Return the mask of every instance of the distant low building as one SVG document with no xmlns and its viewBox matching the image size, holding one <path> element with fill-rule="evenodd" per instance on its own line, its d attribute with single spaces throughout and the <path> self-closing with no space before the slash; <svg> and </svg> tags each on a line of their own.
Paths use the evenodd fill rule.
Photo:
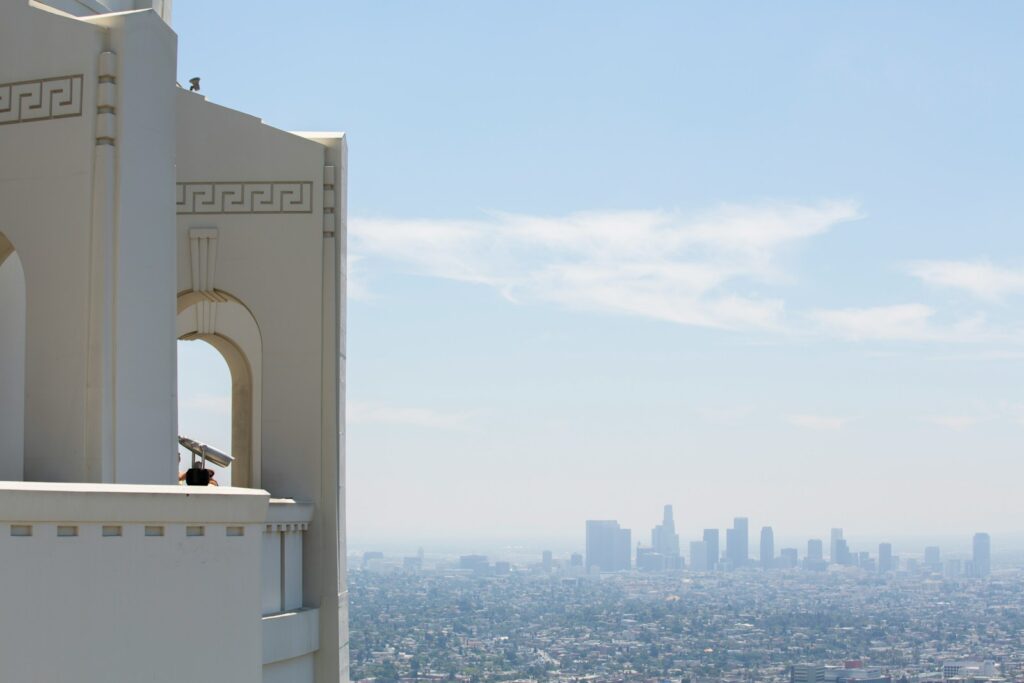
<svg viewBox="0 0 1024 683">
<path fill-rule="evenodd" d="M 707 547 L 706 543 L 702 541 L 695 541 L 690 543 L 689 547 L 690 551 L 690 570 L 697 572 L 704 572 L 709 570 Z"/>
<path fill-rule="evenodd" d="M 999 671 L 995 662 L 991 660 L 978 661 L 972 660 L 948 660 L 943 663 L 942 674 L 944 679 L 951 679 L 958 678 L 965 679 L 972 678 L 976 679 L 981 678 L 991 678 L 999 675 Z"/>
<path fill-rule="evenodd" d="M 944 562 L 943 569 L 943 576 L 946 578 L 958 578 L 963 576 L 963 569 L 961 560 L 957 559 L 949 559 Z"/>
<path fill-rule="evenodd" d="M 654 548 L 644 547 L 638 547 L 636 554 L 636 567 L 639 571 L 650 572 L 657 572 L 664 571 L 668 568 L 667 564 L 669 558 L 658 552 Z"/>
<path fill-rule="evenodd" d="M 790 679 L 791 683 L 808 683 L 825 682 L 825 677 L 826 667 L 822 664 L 803 663 L 803 664 L 792 665 Z"/>
<path fill-rule="evenodd" d="M 459 564 L 459 568 L 463 570 L 469 570 L 478 573 L 486 573 L 489 569 L 489 564 L 488 557 L 484 555 L 465 555 L 460 557 Z"/>
<path fill-rule="evenodd" d="M 368 551 L 363 553 L 361 566 L 364 570 L 376 561 L 378 563 L 383 560 L 383 553 L 379 551 Z"/>
</svg>

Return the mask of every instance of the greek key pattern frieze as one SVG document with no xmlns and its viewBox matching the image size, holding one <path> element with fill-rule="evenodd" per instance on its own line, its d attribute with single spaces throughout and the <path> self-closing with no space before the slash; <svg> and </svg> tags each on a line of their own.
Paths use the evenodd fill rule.
<svg viewBox="0 0 1024 683">
<path fill-rule="evenodd" d="M 237 182 L 191 182 L 177 183 L 176 210 L 178 215 L 201 214 L 295 214 L 312 213 L 312 181 L 263 181 L 255 182 L 241 181 Z"/>
<path fill-rule="evenodd" d="M 83 75 L 68 75 L 65 76 L 0 84 L 0 125 L 57 119 L 81 116 L 83 109 Z"/>
</svg>

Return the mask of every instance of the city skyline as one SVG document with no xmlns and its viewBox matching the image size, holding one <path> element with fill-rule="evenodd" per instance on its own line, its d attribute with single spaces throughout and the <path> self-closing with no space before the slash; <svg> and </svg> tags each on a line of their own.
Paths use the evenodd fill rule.
<svg viewBox="0 0 1024 683">
<path fill-rule="evenodd" d="M 907 568 L 918 566 L 917 552 L 906 556 L 894 555 L 892 541 L 880 541 L 875 552 L 851 546 L 842 528 L 832 527 L 829 532 L 829 554 L 825 556 L 823 538 L 808 537 L 803 554 L 798 547 L 780 547 L 776 545 L 773 526 L 762 526 L 756 547 L 750 545 L 749 518 L 735 516 L 732 527 L 726 529 L 726 545 L 723 551 L 719 546 L 720 529 L 704 528 L 701 540 L 689 542 L 689 553 L 684 553 L 675 526 L 672 504 L 665 504 L 661 523 L 652 527 L 649 545 L 638 539 L 633 547 L 635 561 L 626 558 L 624 546 L 631 540 L 631 529 L 622 528 L 617 520 L 586 520 L 586 570 L 610 571 L 636 569 L 642 571 L 677 571 L 685 568 L 691 571 L 731 571 L 753 567 L 765 570 L 802 568 L 823 571 L 830 565 L 846 565 L 881 573 L 893 572 L 901 569 L 901 560 L 908 561 Z M 971 538 L 971 556 L 965 565 L 960 558 L 943 561 L 939 546 L 924 546 L 919 565 L 930 570 L 986 578 L 991 572 L 991 536 L 986 532 L 975 532 Z M 544 556 L 550 560 L 552 551 L 544 550 Z"/>
<path fill-rule="evenodd" d="M 977 532 L 967 535 L 937 535 L 912 539 L 893 534 L 876 538 L 833 527 L 820 533 L 805 535 L 790 533 L 776 534 L 773 525 L 762 526 L 755 542 L 750 541 L 749 518 L 733 517 L 733 528 L 703 528 L 695 538 L 676 532 L 674 504 L 664 504 L 662 520 L 652 526 L 648 536 L 641 525 L 634 530 L 614 519 L 586 520 L 584 533 L 572 539 L 532 538 L 509 545 L 508 539 L 494 538 L 487 542 L 452 539 L 431 539 L 431 554 L 438 556 L 484 558 L 492 554 L 500 558 L 515 558 L 521 563 L 525 557 L 541 556 L 546 567 L 578 555 L 581 567 L 612 571 L 641 569 L 642 556 L 648 561 L 647 570 L 660 571 L 730 571 L 737 568 L 783 569 L 796 567 L 809 568 L 804 560 L 822 560 L 819 570 L 830 564 L 859 565 L 859 559 L 870 559 L 877 572 L 907 570 L 907 560 L 941 572 L 947 559 L 961 561 L 983 559 L 982 576 L 992 571 L 992 536 L 987 532 Z M 355 557 L 365 553 L 379 557 L 381 548 L 388 548 L 392 556 L 407 554 L 414 546 L 408 541 L 366 539 L 350 544 Z M 736 568 L 733 563 L 740 553 L 731 554 L 721 540 L 742 522 L 748 524 L 747 561 Z M 999 539 L 995 554 L 1005 562 L 1012 557 L 1011 565 L 1024 562 L 1024 545 L 1012 537 Z M 417 545 L 418 564 L 423 563 L 424 545 Z M 771 554 L 764 556 L 762 541 L 768 539 Z M 650 564 L 652 554 L 668 558 L 654 560 L 657 564 Z M 679 566 L 671 560 L 673 555 L 683 562 Z M 793 558 L 792 564 L 778 563 Z M 698 553 L 701 560 L 695 565 L 695 558 Z"/>
</svg>

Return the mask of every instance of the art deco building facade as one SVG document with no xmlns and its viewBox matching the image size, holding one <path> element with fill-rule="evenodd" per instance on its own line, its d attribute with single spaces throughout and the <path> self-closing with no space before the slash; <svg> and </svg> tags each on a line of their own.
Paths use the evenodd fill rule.
<svg viewBox="0 0 1024 683">
<path fill-rule="evenodd" d="M 0 681 L 337 681 L 348 679 L 344 536 L 344 350 L 346 150 L 342 134 L 283 133 L 249 115 L 218 106 L 175 82 L 177 39 L 170 22 L 170 0 L 4 0 L 0 9 L 0 575 Z M 232 487 L 177 486 L 176 343 L 181 339 L 206 341 L 222 354 L 231 373 Z"/>
</svg>

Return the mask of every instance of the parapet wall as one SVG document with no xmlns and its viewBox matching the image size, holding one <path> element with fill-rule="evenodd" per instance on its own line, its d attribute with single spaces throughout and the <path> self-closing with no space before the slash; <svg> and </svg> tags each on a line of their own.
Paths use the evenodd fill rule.
<svg viewBox="0 0 1024 683">
<path fill-rule="evenodd" d="M 260 490 L 148 486 L 20 483 L 0 482 L 0 602 L 5 616 L 0 621 L 0 681 L 167 681 L 256 682 L 262 679 L 261 562 L 269 495 Z"/>
</svg>

